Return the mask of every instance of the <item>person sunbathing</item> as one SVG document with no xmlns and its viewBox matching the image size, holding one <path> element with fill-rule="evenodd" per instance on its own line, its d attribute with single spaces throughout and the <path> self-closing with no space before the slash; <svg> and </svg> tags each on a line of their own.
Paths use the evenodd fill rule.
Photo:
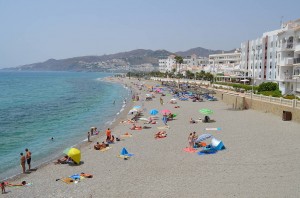
<svg viewBox="0 0 300 198">
<path fill-rule="evenodd" d="M 196 122 L 192 117 L 190 120 L 191 125 L 192 124 L 196 123 Z"/>
<path fill-rule="evenodd" d="M 92 178 L 93 176 L 93 175 L 85 173 L 82 172 L 80 175 L 81 177 L 88 178 Z"/>
<path fill-rule="evenodd" d="M 23 181 L 19 184 L 16 184 L 6 183 L 6 186 L 24 186 L 29 183 L 25 182 L 27 181 Z"/>
<path fill-rule="evenodd" d="M 100 143 L 98 141 L 94 146 L 95 151 L 96 150 L 100 150 Z"/>
<path fill-rule="evenodd" d="M 56 164 L 66 164 L 70 159 L 66 154 L 65 156 L 59 159 L 58 158 L 56 162 L 53 163 Z"/>
<path fill-rule="evenodd" d="M 100 144 L 99 150 L 100 149 L 101 150 L 106 148 L 107 146 L 104 141 Z"/>
<path fill-rule="evenodd" d="M 133 126 L 129 129 L 134 130 L 139 130 L 143 128 L 140 126 L 136 126 L 134 123 Z"/>
<path fill-rule="evenodd" d="M 159 131 L 159 132 L 155 134 L 155 138 L 163 138 L 167 136 L 167 135 L 166 131 Z"/>
</svg>

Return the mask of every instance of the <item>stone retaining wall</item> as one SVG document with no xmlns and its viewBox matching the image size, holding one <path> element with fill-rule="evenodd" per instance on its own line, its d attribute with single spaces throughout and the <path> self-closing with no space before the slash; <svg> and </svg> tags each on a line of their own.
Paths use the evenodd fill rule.
<svg viewBox="0 0 300 198">
<path fill-rule="evenodd" d="M 238 94 L 230 93 L 217 90 L 215 90 L 216 94 L 215 95 L 218 99 L 218 100 L 222 101 L 227 104 L 232 106 L 233 109 L 241 109 L 239 110 L 246 109 L 252 109 L 267 113 L 271 113 L 278 116 L 282 119 L 283 113 L 283 111 L 288 111 L 292 113 L 292 121 L 299 122 L 300 122 L 300 109 L 296 108 L 294 108 L 282 105 L 258 100 L 252 100 L 251 98 L 247 98 Z"/>
</svg>

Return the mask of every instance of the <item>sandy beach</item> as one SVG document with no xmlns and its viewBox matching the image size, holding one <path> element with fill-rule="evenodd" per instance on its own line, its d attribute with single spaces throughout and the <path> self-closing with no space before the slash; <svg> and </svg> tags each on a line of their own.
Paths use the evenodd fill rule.
<svg viewBox="0 0 300 198">
<path fill-rule="evenodd" d="M 154 108 L 158 110 L 168 109 L 177 115 L 175 120 L 167 122 L 170 128 L 166 130 L 167 138 L 155 139 L 154 134 L 164 125 L 160 118 L 157 124 L 152 124 L 150 129 L 136 130 L 130 130 L 131 124 L 117 122 L 112 128 L 112 134 L 118 137 L 126 132 L 131 133 L 132 137 L 124 138 L 119 142 L 111 145 L 111 149 L 104 152 L 94 150 L 93 146 L 96 142 L 105 140 L 104 136 L 94 137 L 91 142 L 81 146 L 83 164 L 77 166 L 48 164 L 31 173 L 8 182 L 19 183 L 24 180 L 31 183 L 31 186 L 19 187 L 6 187 L 7 194 L 1 195 L 3 197 L 150 197 L 299 197 L 300 193 L 300 143 L 299 123 L 282 121 L 279 117 L 269 114 L 251 110 L 235 111 L 220 101 L 206 101 L 202 102 L 182 101 L 176 102 L 181 108 L 174 108 L 175 104 L 170 104 L 171 94 L 163 95 L 164 105 L 159 104 L 160 93 L 151 101 L 144 101 L 147 90 L 138 90 L 132 82 L 139 83 L 136 79 L 122 79 L 122 83 L 132 86 L 133 92 L 138 93 L 141 100 L 136 102 L 130 102 L 122 115 L 121 120 L 131 119 L 132 115 L 127 115 L 128 110 L 133 106 L 138 105 L 142 106 L 144 117 L 150 117 L 149 111 Z M 187 153 L 182 150 L 188 146 L 188 135 L 195 130 L 198 135 L 209 133 L 223 141 L 226 149 L 215 154 L 200 156 L 195 153 Z M 82 172 L 93 174 L 93 178 L 87 178 L 75 184 L 68 184 L 55 180 Z M 213 110 L 214 114 L 210 116 L 216 122 L 189 124 L 190 117 L 196 119 L 205 117 L 198 112 L 202 108 L 207 108 Z M 117 157 L 123 147 L 135 155 L 126 161 Z M 221 131 L 208 131 L 204 129 L 218 127 Z M 137 125 L 145 126 L 144 121 L 138 121 Z M 144 83 L 154 85 L 159 83 L 148 81 Z"/>
</svg>

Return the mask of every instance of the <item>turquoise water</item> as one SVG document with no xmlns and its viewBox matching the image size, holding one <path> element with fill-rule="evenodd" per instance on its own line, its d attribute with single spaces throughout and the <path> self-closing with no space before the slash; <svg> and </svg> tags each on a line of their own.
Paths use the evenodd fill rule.
<svg viewBox="0 0 300 198">
<path fill-rule="evenodd" d="M 32 168 L 61 154 L 64 149 L 86 139 L 87 131 L 93 126 L 97 126 L 99 130 L 108 127 L 124 107 L 123 101 L 123 97 L 128 98 L 128 90 L 120 84 L 104 82 L 102 78 L 113 74 L 103 73 L 56 72 L 0 72 L 0 160 L 0 179 L 17 174 L 21 172 L 19 164 L 19 154 L 27 147 L 32 153 Z M 49 140 L 54 136 L 54 141 Z"/>
</svg>

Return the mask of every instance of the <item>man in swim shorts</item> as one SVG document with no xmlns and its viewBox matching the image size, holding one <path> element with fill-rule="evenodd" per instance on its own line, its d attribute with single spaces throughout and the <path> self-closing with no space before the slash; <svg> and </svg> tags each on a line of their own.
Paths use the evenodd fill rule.
<svg viewBox="0 0 300 198">
<path fill-rule="evenodd" d="M 28 166 L 28 170 L 31 170 L 31 153 L 28 149 L 28 148 L 25 149 L 26 153 L 26 158 Z"/>
</svg>

